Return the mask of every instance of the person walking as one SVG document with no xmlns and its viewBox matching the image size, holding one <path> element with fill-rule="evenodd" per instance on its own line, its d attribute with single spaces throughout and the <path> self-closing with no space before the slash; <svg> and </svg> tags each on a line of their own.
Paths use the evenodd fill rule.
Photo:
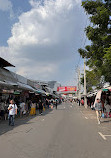
<svg viewBox="0 0 111 158">
<path fill-rule="evenodd" d="M 41 100 L 39 100 L 39 115 L 42 115 L 43 109 L 43 105 Z"/>
<path fill-rule="evenodd" d="M 98 124 L 100 124 L 100 120 L 102 113 L 102 104 L 99 98 L 97 98 L 97 103 L 96 101 L 95 107 L 97 118 Z"/>
<path fill-rule="evenodd" d="M 4 106 L 5 112 L 4 116 L 5 118 L 6 121 L 8 117 L 8 105 L 5 101 L 5 108 Z"/>
<path fill-rule="evenodd" d="M 23 100 L 20 104 L 20 117 L 22 117 L 24 113 L 25 109 L 25 104 Z"/>
<path fill-rule="evenodd" d="M 56 110 L 57 110 L 58 102 L 57 98 L 55 101 Z"/>
<path fill-rule="evenodd" d="M 81 105 L 84 106 L 84 101 L 85 100 L 81 99 Z"/>
<path fill-rule="evenodd" d="M 4 109 L 5 105 L 5 104 L 3 100 L 1 100 L 1 106 L 0 104 L 1 108 L 1 119 L 3 119 L 4 120 L 5 108 Z"/>
<path fill-rule="evenodd" d="M 80 99 L 78 101 L 79 103 L 79 107 L 81 103 L 80 100 Z"/>
<path fill-rule="evenodd" d="M 14 121 L 15 113 L 17 116 L 17 106 L 18 105 L 14 104 L 14 100 L 12 100 L 11 99 L 10 104 L 8 108 L 9 112 L 9 125 L 14 126 Z"/>
<path fill-rule="evenodd" d="M 49 110 L 49 102 L 47 98 L 46 100 L 46 105 Z"/>
</svg>

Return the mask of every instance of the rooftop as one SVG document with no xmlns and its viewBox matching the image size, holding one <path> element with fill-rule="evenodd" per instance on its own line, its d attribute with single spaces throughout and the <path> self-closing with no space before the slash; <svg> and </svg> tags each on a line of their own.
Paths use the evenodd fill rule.
<svg viewBox="0 0 111 158">
<path fill-rule="evenodd" d="M 1 68 L 8 67 L 16 67 L 4 59 L 0 57 L 0 66 Z"/>
</svg>

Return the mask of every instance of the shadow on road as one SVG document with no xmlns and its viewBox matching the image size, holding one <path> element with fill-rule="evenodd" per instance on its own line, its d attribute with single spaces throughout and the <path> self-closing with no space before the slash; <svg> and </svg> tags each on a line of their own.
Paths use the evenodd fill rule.
<svg viewBox="0 0 111 158">
<path fill-rule="evenodd" d="M 62 109 L 57 109 L 57 111 L 67 110 L 64 108 Z"/>
<path fill-rule="evenodd" d="M 111 118 L 110 120 L 105 120 L 100 123 L 106 123 L 111 122 Z"/>
<path fill-rule="evenodd" d="M 39 117 L 39 113 L 37 109 L 37 114 L 33 116 L 24 116 L 21 118 L 16 118 L 15 121 L 15 126 L 9 126 L 8 124 L 8 120 L 4 121 L 1 121 L 0 124 L 0 135 L 2 135 L 14 129 L 14 128 L 24 124 L 25 125 L 26 124 L 30 124 L 34 122 L 28 122 L 31 120 L 36 117 Z M 54 110 L 50 109 L 46 109 L 45 113 L 44 111 L 43 114 L 41 117 L 46 115 L 52 112 Z"/>
</svg>

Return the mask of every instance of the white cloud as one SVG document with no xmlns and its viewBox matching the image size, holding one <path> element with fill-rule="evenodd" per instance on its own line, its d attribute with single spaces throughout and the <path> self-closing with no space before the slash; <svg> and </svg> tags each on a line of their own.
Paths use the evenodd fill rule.
<svg viewBox="0 0 111 158">
<path fill-rule="evenodd" d="M 61 77 L 65 76 L 66 71 L 69 71 L 69 64 L 75 62 L 73 58 L 79 57 L 72 52 L 77 50 L 80 46 L 81 34 L 83 33 L 84 27 L 85 16 L 83 10 L 81 6 L 81 0 L 47 0 L 43 1 L 29 0 L 32 7 L 30 11 L 23 13 L 19 16 L 19 21 L 13 25 L 12 30 L 12 36 L 8 40 L 8 48 L 2 47 L 1 50 L 1 55 L 12 62 L 17 66 L 17 72 L 23 75 L 28 75 L 28 77 L 37 79 L 37 78 L 46 80 L 53 79 L 58 76 Z M 4 54 L 7 50 L 8 53 Z"/>
<path fill-rule="evenodd" d="M 12 4 L 10 0 L 0 0 L 0 10 L 5 11 L 9 11 L 10 12 L 10 16 L 12 19 L 13 15 Z"/>
</svg>

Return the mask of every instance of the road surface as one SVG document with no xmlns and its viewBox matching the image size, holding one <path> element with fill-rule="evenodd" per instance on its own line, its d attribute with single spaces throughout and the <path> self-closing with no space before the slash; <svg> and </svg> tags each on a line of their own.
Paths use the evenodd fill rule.
<svg viewBox="0 0 111 158">
<path fill-rule="evenodd" d="M 68 103 L 64 103 L 59 105 L 57 111 L 56 109 L 48 111 L 42 116 L 31 117 L 27 118 L 17 119 L 15 127 L 10 127 L 6 124 L 0 124 L 0 158 L 102 158 L 111 157 L 111 137 L 109 137 L 105 140 L 103 135 L 101 135 L 101 124 L 100 126 L 94 121 L 89 119 L 83 115 L 80 111 L 80 107 L 75 104 Z"/>
</svg>

